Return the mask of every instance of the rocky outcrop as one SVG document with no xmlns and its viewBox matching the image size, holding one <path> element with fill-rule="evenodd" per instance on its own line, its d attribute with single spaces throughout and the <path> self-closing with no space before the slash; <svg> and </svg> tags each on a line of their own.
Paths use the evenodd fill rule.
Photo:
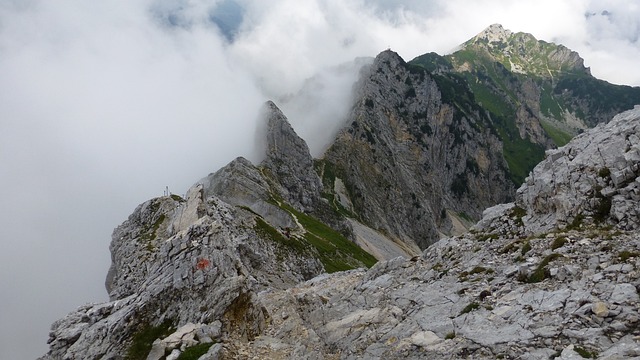
<svg viewBox="0 0 640 360">
<path fill-rule="evenodd" d="M 368 226 L 402 242 L 424 248 L 452 230 L 452 217 L 479 218 L 481 211 L 488 206 L 508 200 L 513 194 L 514 188 L 506 176 L 507 165 L 503 159 L 499 139 L 491 132 L 489 120 L 479 108 L 463 100 L 464 88 L 455 88 L 455 84 L 440 85 L 421 68 L 409 65 L 393 51 L 385 51 L 378 56 L 370 67 L 366 67 L 357 85 L 356 103 L 348 118 L 347 127 L 341 131 L 324 156 L 325 165 L 323 175 L 325 191 L 334 192 L 342 207 L 351 212 Z M 445 91 L 450 97 L 442 96 Z"/>
<path fill-rule="evenodd" d="M 42 359 L 177 359 L 183 354 L 203 360 L 231 358 L 288 359 L 468 358 L 569 359 L 584 358 L 619 359 L 640 357 L 639 307 L 640 267 L 640 106 L 576 138 L 564 148 L 550 150 L 516 193 L 514 202 L 488 208 L 471 233 L 435 240 L 479 214 L 483 206 L 501 202 L 514 194 L 506 167 L 516 166 L 505 159 L 495 116 L 484 111 L 460 77 L 428 73 L 387 50 L 378 56 L 357 85 L 356 101 L 346 126 L 323 158 L 314 162 L 306 146 L 273 103 L 266 104 L 267 158 L 257 167 L 241 157 L 190 187 L 185 199 L 173 194 L 144 202 L 112 233 L 112 265 L 105 280 L 110 302 L 84 305 L 52 325 L 49 351 Z M 344 237 L 342 232 L 376 255 L 381 262 Z M 420 256 L 416 244 L 427 248 Z"/>
<path fill-rule="evenodd" d="M 249 161 L 243 158 L 238 158 L 216 172 L 199 181 L 203 186 L 203 191 L 206 196 L 216 196 L 229 204 L 237 206 L 245 207 L 258 214 L 268 222 L 277 228 L 296 228 L 295 221 L 289 213 L 276 205 L 273 199 L 276 194 L 268 182 L 260 169 L 255 166 Z"/>
<path fill-rule="evenodd" d="M 473 92 L 473 99 L 490 115 L 492 123 L 504 146 L 504 156 L 508 163 L 510 176 L 518 186 L 544 155 L 544 150 L 564 145 L 574 136 L 586 129 L 608 121 L 616 114 L 631 109 L 640 102 L 640 88 L 611 84 L 593 77 L 579 54 L 561 45 L 538 40 L 530 34 L 506 30 L 498 24 L 494 24 L 473 38 L 461 45 L 460 49 L 448 55 L 442 56 L 432 53 L 419 56 L 409 63 L 424 67 L 434 74 L 447 78 L 457 78 Z"/>
<path fill-rule="evenodd" d="M 258 296 L 273 319 L 256 341 L 224 344 L 220 352 L 231 358 L 258 358 L 287 359 L 300 358 L 379 359 L 383 358 L 434 359 L 470 358 L 477 359 L 572 359 L 577 358 L 624 359 L 640 356 L 637 325 L 640 320 L 638 290 L 640 283 L 636 269 L 640 264 L 638 256 L 628 257 L 623 254 L 639 254 L 640 238 L 637 233 L 620 233 L 601 231 L 595 236 L 584 232 L 571 231 L 552 234 L 526 241 L 516 238 L 486 238 L 480 233 L 441 240 L 426 250 L 423 256 L 410 259 L 398 259 L 378 264 L 368 271 L 359 270 L 315 278 L 290 289 L 262 293 Z M 544 277 L 536 281 L 530 277 L 542 267 Z M 562 246 L 555 245 L 558 238 L 565 239 Z"/>
<path fill-rule="evenodd" d="M 285 201 L 301 211 L 312 211 L 318 206 L 322 184 L 317 174 L 314 170 L 313 158 L 311 156 L 306 142 L 297 135 L 284 115 L 273 102 L 267 102 L 264 110 L 267 121 L 267 144 L 266 157 L 261 166 L 265 168 L 274 179 L 274 183 L 279 187 L 280 193 Z"/>
<path fill-rule="evenodd" d="M 235 358 L 267 358 L 280 359 L 303 358 L 378 359 L 382 358 L 435 359 L 467 358 L 482 359 L 579 359 L 583 358 L 626 359 L 640 356 L 639 308 L 640 302 L 640 237 L 637 218 L 633 218 L 639 203 L 634 183 L 638 177 L 637 136 L 640 123 L 640 108 L 618 116 L 608 124 L 587 132 L 559 150 L 552 152 L 520 189 L 516 203 L 504 204 L 487 210 L 483 219 L 472 232 L 461 236 L 443 239 L 429 247 L 421 256 L 408 259 L 399 258 L 376 264 L 373 268 L 320 276 L 291 288 L 260 293 L 258 297 L 272 318 L 260 336 L 252 342 L 235 341 L 223 344 L 217 351 L 220 355 Z M 605 176 L 611 193 L 626 205 L 626 221 L 618 221 L 612 210 L 606 222 L 588 221 L 586 214 L 582 225 L 569 228 L 550 213 L 556 213 L 553 205 L 561 199 L 574 199 L 577 211 L 590 204 L 585 184 L 596 184 Z M 537 211 L 531 211 L 537 195 L 546 201 Z M 553 225 L 540 230 L 541 223 Z"/>
<path fill-rule="evenodd" d="M 313 206 L 314 212 L 329 207 L 319 203 L 319 188 L 308 188 L 309 184 L 320 185 L 306 145 L 295 133 L 274 104 L 268 103 L 270 112 L 268 137 L 270 148 L 263 166 L 257 167 L 245 159 L 237 158 L 225 167 L 201 180 L 188 190 L 186 200 L 176 195 L 152 199 L 138 206 L 125 222 L 114 230 L 111 244 L 112 264 L 105 283 L 110 297 L 109 303 L 86 305 L 53 324 L 49 339 L 50 351 L 42 359 L 146 359 L 177 358 L 180 353 L 198 351 L 210 346 L 210 353 L 221 349 L 212 342 L 250 341 L 261 334 L 270 318 L 257 294 L 262 291 L 287 288 L 322 273 L 373 265 L 377 260 L 318 219 L 298 210 L 293 206 Z"/>
<path fill-rule="evenodd" d="M 213 196 L 205 197 L 202 184 L 197 184 L 189 190 L 186 200 L 173 196 L 154 199 L 140 205 L 128 219 L 114 231 L 111 247 L 113 262 L 107 281 L 111 302 L 84 306 L 53 325 L 49 341 L 51 350 L 45 359 L 67 359 L 122 358 L 129 353 L 137 334 L 167 322 L 173 326 L 191 324 L 197 339 L 217 339 L 229 333 L 241 334 L 249 339 L 259 334 L 269 316 L 256 299 L 256 293 L 267 288 L 285 288 L 323 272 L 322 264 L 314 258 L 275 241 L 266 235 L 252 212 L 230 205 Z M 171 349 L 194 345 L 192 336 L 185 340 L 169 341 Z M 211 330 L 212 326 L 222 327 L 218 331 Z"/>
<path fill-rule="evenodd" d="M 517 213 L 519 227 L 516 231 L 531 234 L 537 234 L 560 228 L 578 228 L 591 225 L 613 226 L 622 230 L 637 230 L 640 226 L 640 209 L 637 205 L 640 198 L 640 105 L 636 108 L 618 115 L 607 124 L 602 124 L 573 139 L 571 143 L 559 149 L 547 151 L 545 160 L 535 167 L 523 185 L 518 189 L 514 205 L 486 210 L 487 214 L 477 228 L 485 230 L 492 229 L 505 223 L 505 219 Z"/>
</svg>

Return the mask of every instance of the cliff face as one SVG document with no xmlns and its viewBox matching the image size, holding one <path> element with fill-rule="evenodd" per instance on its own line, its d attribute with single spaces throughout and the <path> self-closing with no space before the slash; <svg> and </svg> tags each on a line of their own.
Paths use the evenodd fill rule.
<svg viewBox="0 0 640 360">
<path fill-rule="evenodd" d="M 268 102 L 265 107 L 267 122 L 267 145 L 266 158 L 261 165 L 268 170 L 285 201 L 301 211 L 312 211 L 319 206 L 320 194 L 322 186 L 320 179 L 314 169 L 314 164 L 306 142 L 297 135 L 282 112 L 276 106 L 273 102 Z"/>
<path fill-rule="evenodd" d="M 108 281 L 112 302 L 84 306 L 53 324 L 49 353 L 42 359 L 148 359 L 175 358 L 184 353 L 197 353 L 200 360 L 232 358 L 307 359 L 335 358 L 482 359 L 509 358 L 544 359 L 552 357 L 566 360 L 579 358 L 624 359 L 640 356 L 638 337 L 640 273 L 639 201 L 640 177 L 640 107 L 573 139 L 566 147 L 550 152 L 517 193 L 515 202 L 490 208 L 470 233 L 440 240 L 418 256 L 379 262 L 370 269 L 358 269 L 308 278 L 321 272 L 326 260 L 313 251 L 302 251 L 288 241 L 316 239 L 322 234 L 302 214 L 281 206 L 299 225 L 288 237 L 266 224 L 268 217 L 255 214 L 262 190 L 244 200 L 247 205 L 233 206 L 208 193 L 224 176 L 219 172 L 191 187 L 186 200 L 166 196 L 142 204 L 114 233 L 112 247 L 114 266 Z M 259 178 L 259 170 L 240 158 L 223 170 L 226 174 L 241 172 Z"/>
<path fill-rule="evenodd" d="M 519 213 L 518 232 L 536 234 L 559 228 L 564 229 L 578 229 L 588 226 L 613 226 L 622 230 L 637 230 L 640 218 L 640 209 L 636 206 L 640 198 L 640 146 L 639 129 L 640 105 L 634 109 L 618 115 L 612 119 L 610 123 L 597 126 L 585 134 L 578 136 L 563 148 L 547 151 L 546 157 L 532 172 L 517 192 L 515 203 L 487 209 L 484 219 L 476 227 L 480 229 L 492 229 L 491 219 L 498 219 L 499 224 L 503 223 L 501 219 L 515 211 Z"/>
<path fill-rule="evenodd" d="M 566 144 L 571 138 L 585 129 L 610 120 L 617 113 L 631 109 L 640 102 L 640 88 L 616 85 L 594 78 L 578 54 L 563 46 L 538 40 L 526 33 L 513 33 L 496 23 L 462 45 L 460 49 L 449 55 L 443 56 L 432 53 L 420 56 L 410 62 L 442 76 L 458 76 L 472 91 L 474 100 L 489 114 L 504 146 L 504 154 L 509 166 L 510 175 L 516 184 L 520 185 L 531 169 L 543 158 L 544 150 Z"/>
<path fill-rule="evenodd" d="M 486 116 L 477 105 L 464 100 L 464 87 L 457 88 L 455 83 L 439 84 L 421 68 L 409 65 L 394 52 L 386 51 L 378 56 L 370 67 L 364 69 L 360 80 L 356 85 L 357 93 L 354 107 L 348 118 L 346 128 L 342 130 L 324 156 L 324 191 L 335 192 L 338 183 L 346 188 L 340 199 L 341 206 L 352 212 L 366 224 L 404 242 L 415 243 L 424 248 L 438 239 L 440 233 L 451 233 L 453 229 L 452 219 L 478 218 L 482 210 L 489 205 L 506 201 L 514 194 L 514 188 L 506 173 L 507 165 L 503 159 L 501 145 Z"/>
<path fill-rule="evenodd" d="M 239 158 L 195 184 L 187 193 L 186 200 L 174 195 L 152 199 L 138 206 L 125 222 L 114 230 L 111 243 L 112 265 L 107 276 L 106 285 L 111 301 L 105 304 L 87 305 L 53 324 L 50 341 L 50 351 L 44 359 L 159 359 L 173 350 L 179 351 L 228 336 L 251 340 L 260 334 L 270 316 L 256 298 L 259 291 L 287 288 L 324 272 L 332 272 L 373 265 L 377 260 L 321 221 L 296 209 L 313 206 L 315 213 L 330 207 L 318 203 L 320 181 L 313 169 L 313 163 L 305 143 L 297 136 L 280 110 L 272 102 L 265 105 L 265 120 L 268 126 L 267 157 L 262 166 L 255 166 L 245 159 Z M 142 341 L 149 333 L 174 335 L 152 346 Z"/>
<path fill-rule="evenodd" d="M 516 192 L 513 176 L 524 172 L 549 143 L 549 130 L 541 120 L 546 83 L 558 86 L 564 73 L 589 82 L 588 73 L 577 53 L 493 26 L 448 58 L 429 55 L 409 64 L 389 50 L 382 53 L 363 70 L 355 88 L 355 100 L 344 127 L 322 159 L 312 159 L 307 145 L 272 101 L 265 104 L 266 146 L 265 161 L 256 165 L 240 157 L 194 184 L 183 199 L 173 194 L 143 202 L 113 233 L 111 245 L 112 265 L 105 280 L 110 302 L 83 306 L 52 325 L 49 352 L 42 359 L 177 359 L 182 353 L 202 360 L 227 358 L 312 359 L 333 358 L 475 358 L 572 359 L 579 355 L 615 359 L 640 356 L 638 324 L 640 247 L 640 107 L 619 115 L 608 123 L 584 132 L 561 149 L 549 150 Z M 470 232 L 464 232 L 487 206 L 514 201 L 488 208 Z M 475 83 L 467 81 L 470 73 L 478 76 Z M 544 52 L 543 61 L 535 57 L 536 52 Z M 464 58 L 473 47 L 474 57 Z"/>
</svg>

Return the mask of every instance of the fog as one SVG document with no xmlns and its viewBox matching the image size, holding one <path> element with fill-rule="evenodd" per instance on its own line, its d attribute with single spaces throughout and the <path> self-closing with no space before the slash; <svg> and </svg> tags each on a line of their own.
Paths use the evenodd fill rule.
<svg viewBox="0 0 640 360">
<path fill-rule="evenodd" d="M 255 140 L 259 109 L 266 100 L 273 99 L 283 110 L 298 133 L 308 141 L 314 155 L 318 157 L 340 127 L 350 104 L 350 91 L 361 63 L 390 47 L 407 60 L 432 50 L 444 55 L 494 22 L 512 30 L 529 32 L 540 39 L 559 42 L 580 53 L 594 75 L 614 83 L 640 85 L 640 70 L 637 66 L 640 13 L 635 1 L 581 1 L 433 0 L 429 1 L 333 0 L 160 0 L 87 2 L 79 0 L 0 0 L 0 225 L 3 248 L 0 252 L 0 359 L 29 359 L 44 354 L 50 323 L 83 304 L 108 300 L 103 281 L 110 262 L 109 245 L 111 232 L 143 201 L 162 194 L 167 185 L 172 193 L 183 194 L 194 182 L 240 155 L 258 163 L 263 151 Z"/>
</svg>

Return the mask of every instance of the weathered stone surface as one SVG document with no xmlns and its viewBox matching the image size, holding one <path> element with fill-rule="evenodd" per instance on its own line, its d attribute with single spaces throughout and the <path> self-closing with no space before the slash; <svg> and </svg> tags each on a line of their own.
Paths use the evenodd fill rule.
<svg viewBox="0 0 640 360">
<path fill-rule="evenodd" d="M 310 154 L 307 144 L 295 132 L 284 115 L 273 102 L 269 101 L 265 106 L 264 113 L 267 123 L 267 141 L 266 158 L 261 164 L 264 168 L 269 170 L 270 174 L 281 189 L 281 194 L 286 202 L 302 211 L 312 211 L 318 206 L 322 185 L 320 179 L 314 170 L 313 159 Z"/>
<path fill-rule="evenodd" d="M 548 151 L 546 159 L 536 166 L 522 186 L 518 189 L 514 206 L 501 205 L 486 211 L 487 217 L 478 223 L 475 228 L 485 230 L 493 229 L 502 232 L 524 232 L 528 234 L 537 234 L 563 228 L 576 228 L 589 225 L 611 225 L 624 230 L 635 230 L 640 228 L 640 212 L 638 205 L 636 178 L 640 177 L 640 161 L 635 154 L 640 152 L 640 143 L 633 142 L 640 132 L 640 105 L 635 108 L 618 115 L 608 123 L 599 125 L 575 138 L 568 144 L 560 149 Z M 500 230 L 492 226 L 494 222 L 501 225 Z M 515 216 L 514 208 L 522 212 Z"/>
<path fill-rule="evenodd" d="M 393 51 L 384 51 L 378 55 L 371 66 L 363 68 L 361 78 L 356 85 L 355 105 L 346 122 L 346 126 L 323 156 L 326 164 L 324 173 L 325 191 L 336 189 L 338 183 L 348 190 L 336 196 L 346 209 L 350 209 L 369 227 L 380 230 L 392 238 L 423 249 L 438 239 L 441 233 L 450 234 L 454 229 L 452 218 L 461 216 L 478 218 L 485 207 L 510 200 L 514 192 L 514 186 L 506 177 L 507 166 L 502 156 L 502 146 L 496 137 L 480 124 L 489 121 L 481 112 L 463 111 L 443 100 L 442 90 L 430 75 L 408 64 Z"/>
<path fill-rule="evenodd" d="M 273 104 L 269 104 L 269 150 L 262 168 L 240 158 L 194 185 L 183 199 L 172 195 L 143 202 L 114 232 L 111 248 L 113 263 L 106 280 L 110 302 L 84 305 L 52 325 L 49 352 L 43 359 L 122 359 L 136 335 L 147 328 L 169 322 L 176 328 L 154 341 L 148 359 L 177 358 L 189 345 L 216 342 L 201 359 L 253 358 L 258 359 L 453 359 L 541 359 L 559 355 L 560 359 L 575 359 L 588 352 L 609 360 L 640 357 L 638 325 L 640 321 L 640 250 L 638 180 L 640 107 L 617 117 L 609 124 L 587 132 L 559 150 L 551 151 L 518 192 L 516 202 L 489 209 L 472 232 L 439 240 L 418 256 L 396 257 L 365 268 L 322 275 L 323 265 L 305 243 L 291 243 L 303 237 L 302 214 L 287 210 L 280 201 L 289 201 L 300 210 L 319 211 L 335 205 L 337 212 L 358 211 L 369 227 L 353 220 L 354 234 L 387 256 L 416 248 L 385 243 L 389 239 L 415 241 L 424 230 L 424 246 L 438 230 L 446 230 L 449 213 L 467 209 L 472 196 L 491 203 L 507 193 L 490 188 L 504 183 L 499 160 L 490 157 L 495 144 L 490 134 L 476 131 L 468 114 L 456 120 L 477 139 L 452 152 L 449 148 L 456 135 L 446 130 L 454 118 L 450 104 L 430 103 L 422 125 L 428 124 L 441 137 L 419 136 L 435 154 L 439 150 L 457 162 L 474 156 L 480 171 L 466 180 L 475 185 L 457 199 L 443 196 L 443 189 L 426 188 L 436 174 L 448 187 L 464 167 L 411 173 L 428 162 L 421 157 L 431 154 L 415 150 L 413 129 L 392 111 L 401 102 L 413 112 L 419 104 L 405 95 L 384 97 L 372 80 L 391 74 L 397 90 L 408 80 L 423 84 L 415 88 L 437 101 L 439 95 L 433 81 L 411 72 L 396 54 L 385 52 L 374 62 L 373 71 L 360 90 L 365 96 L 353 113 L 373 116 L 346 131 L 341 146 L 361 144 L 342 154 L 351 154 L 349 166 L 335 172 L 331 189 L 344 188 L 337 193 L 342 208 L 320 198 L 321 187 L 306 148 Z M 388 180 L 391 188 L 365 180 L 350 183 L 349 176 L 377 175 L 392 168 L 396 174 L 376 178 Z M 325 256 L 341 256 L 330 242 L 321 249 Z M 321 166 L 323 175 L 338 163 L 328 159 Z M 439 224 L 414 215 L 441 215 Z M 394 161 L 371 156 L 390 151 Z M 394 186 L 402 186 L 404 192 L 394 199 Z M 366 214 L 362 204 L 376 205 Z M 386 142 L 391 137 L 408 142 Z M 402 201 L 413 204 L 410 211 Z"/>
</svg>

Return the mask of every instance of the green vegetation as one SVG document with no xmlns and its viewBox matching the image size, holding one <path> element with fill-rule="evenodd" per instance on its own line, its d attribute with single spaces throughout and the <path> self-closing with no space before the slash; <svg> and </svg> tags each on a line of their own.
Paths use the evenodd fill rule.
<svg viewBox="0 0 640 360">
<path fill-rule="evenodd" d="M 423 67 L 423 68 L 432 73 L 437 71 L 441 69 L 448 70 L 452 69 L 451 64 L 447 58 L 438 54 L 434 52 L 432 52 L 417 57 L 409 62 L 409 64 L 412 64 Z"/>
<path fill-rule="evenodd" d="M 469 304 L 460 312 L 459 316 L 470 312 L 479 308 L 480 306 L 478 303 L 474 302 L 473 302 Z"/>
<path fill-rule="evenodd" d="M 450 332 L 445 335 L 445 339 L 452 339 L 456 337 L 456 335 L 455 331 L 451 331 L 453 332 Z"/>
<path fill-rule="evenodd" d="M 451 190 L 454 195 L 459 198 L 463 195 L 468 192 L 468 181 L 466 175 L 467 174 L 461 173 L 455 176 L 450 187 Z"/>
<path fill-rule="evenodd" d="M 555 126 L 545 120 L 541 120 L 540 123 L 543 128 L 547 134 L 554 142 L 556 146 L 560 147 L 565 145 L 572 139 L 572 135 L 561 130 Z"/>
<path fill-rule="evenodd" d="M 305 231 L 302 237 L 294 236 L 286 237 L 279 231 L 271 226 L 260 217 L 256 218 L 255 230 L 262 235 L 295 251 L 310 256 L 317 256 L 328 273 L 353 269 L 361 266 L 372 267 L 378 260 L 338 232 L 310 215 L 305 214 L 278 200 L 272 198 L 271 203 L 290 213 L 301 224 Z"/>
<path fill-rule="evenodd" d="M 594 221 L 598 224 L 604 223 L 607 219 L 609 217 L 612 205 L 611 197 L 606 197 L 600 196 L 599 198 L 600 200 L 594 212 Z"/>
<path fill-rule="evenodd" d="M 308 250 L 301 242 L 294 238 L 287 238 L 283 235 L 277 230 L 271 226 L 260 217 L 256 217 L 256 223 L 254 229 L 256 232 L 269 239 L 273 241 L 281 244 L 292 249 L 299 253 L 304 253 Z"/>
<path fill-rule="evenodd" d="M 476 274 L 485 272 L 488 273 L 494 273 L 494 270 L 490 268 L 486 268 L 481 266 L 476 266 L 468 273 L 471 274 Z"/>
<path fill-rule="evenodd" d="M 529 252 L 532 248 L 529 242 L 530 241 L 526 241 L 523 245 L 521 249 L 521 256 L 523 256 Z"/>
<path fill-rule="evenodd" d="M 485 234 L 479 235 L 481 234 L 475 234 L 476 240 L 482 242 L 489 240 L 495 240 L 499 238 L 499 234 L 495 233 L 490 233 L 492 234 Z"/>
<path fill-rule="evenodd" d="M 214 343 L 202 343 L 187 348 L 180 354 L 177 360 L 195 360 L 199 359 L 202 355 L 206 354 L 209 349 Z"/>
<path fill-rule="evenodd" d="M 176 331 L 172 321 L 167 320 L 157 326 L 152 326 L 148 325 L 144 326 L 137 332 L 133 335 L 132 342 L 127 352 L 125 359 L 130 360 L 145 360 L 147 357 L 152 347 L 152 343 L 159 338 L 164 338 Z"/>
<path fill-rule="evenodd" d="M 523 242 L 520 240 L 516 240 L 504 246 L 499 252 L 499 254 L 504 254 L 514 252 L 519 249 L 519 245 Z"/>
<path fill-rule="evenodd" d="M 628 109 L 632 109 L 634 105 L 640 103 L 640 88 L 627 86 L 615 85 L 592 77 L 580 76 L 582 77 L 570 76 L 561 78 L 554 89 L 554 95 L 561 95 L 568 91 L 574 97 L 581 99 L 586 106 L 585 110 L 589 113 L 595 113 L 609 109 L 619 112 Z M 582 120 L 589 120 L 587 117 Z M 591 123 L 592 126 L 596 124 Z"/>
<path fill-rule="evenodd" d="M 162 223 L 166 217 L 164 214 L 160 214 L 156 220 L 151 226 L 147 225 L 143 226 L 143 231 L 140 236 L 140 240 L 147 242 L 147 247 L 149 250 L 153 249 L 151 242 L 156 239 L 157 235 L 157 231 Z"/>
<path fill-rule="evenodd" d="M 330 273 L 352 269 L 359 266 L 358 261 L 368 267 L 373 266 L 377 261 L 373 256 L 365 251 L 336 231 L 318 220 L 306 214 L 299 212 L 290 206 L 285 204 L 280 204 L 282 208 L 294 215 L 306 231 L 304 239 L 316 249 L 320 260 L 323 264 L 326 271 Z"/>
<path fill-rule="evenodd" d="M 565 245 L 563 244 L 566 244 L 567 240 L 567 238 L 566 237 L 557 237 L 553 242 L 551 246 L 551 250 L 555 250 Z"/>
<path fill-rule="evenodd" d="M 186 201 L 185 199 L 180 196 L 175 194 L 171 194 L 170 196 L 173 200 L 178 202 L 182 202 Z"/>
<path fill-rule="evenodd" d="M 523 226 L 523 223 L 522 218 L 527 214 L 526 210 L 520 207 L 516 206 L 511 210 L 510 216 L 515 218 L 517 223 L 521 226 Z"/>
<path fill-rule="evenodd" d="M 598 176 L 602 178 L 610 178 L 611 172 L 609 168 L 607 167 L 602 167 L 598 172 Z"/>
<path fill-rule="evenodd" d="M 322 193 L 321 196 L 327 200 L 337 214 L 345 217 L 356 218 L 356 215 L 343 206 L 336 198 L 335 194 L 332 192 L 334 188 L 336 179 L 336 173 L 335 166 L 330 162 L 323 160 L 314 160 L 314 167 L 316 171 L 321 177 L 324 189 L 329 190 Z"/>
<path fill-rule="evenodd" d="M 578 346 L 574 346 L 574 351 L 584 358 L 589 358 L 596 359 L 598 355 L 597 352 L 591 352 L 583 348 Z"/>
<path fill-rule="evenodd" d="M 546 279 L 550 276 L 548 269 L 546 267 L 550 262 L 560 257 L 563 257 L 563 255 L 555 253 L 552 253 L 543 259 L 536 269 L 529 277 L 525 279 L 520 279 L 528 283 L 537 283 L 542 281 Z"/>
<path fill-rule="evenodd" d="M 632 252 L 625 250 L 624 251 L 620 251 L 618 254 L 618 258 L 621 262 L 625 262 L 626 260 L 640 256 L 640 254 L 636 252 Z"/>
<path fill-rule="evenodd" d="M 543 114 L 548 117 L 554 118 L 558 120 L 562 120 L 563 116 L 564 110 L 553 96 L 551 89 L 549 88 L 550 84 L 546 84 L 541 86 L 540 102 L 540 109 Z"/>
<path fill-rule="evenodd" d="M 576 215 L 573 220 L 573 221 L 564 229 L 569 231 L 572 230 L 576 230 L 580 229 L 583 223 L 584 219 L 584 215 L 581 213 L 580 213 Z"/>
</svg>

